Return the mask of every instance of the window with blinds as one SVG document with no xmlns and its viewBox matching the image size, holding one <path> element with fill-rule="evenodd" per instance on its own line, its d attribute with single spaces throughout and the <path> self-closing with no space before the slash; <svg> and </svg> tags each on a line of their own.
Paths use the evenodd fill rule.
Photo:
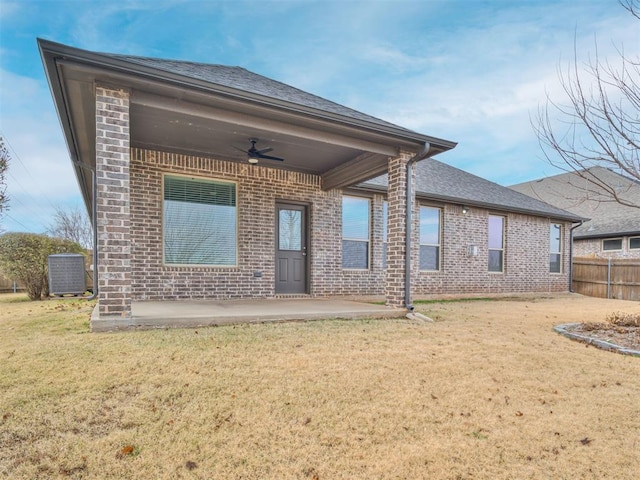
<svg viewBox="0 0 640 480">
<path fill-rule="evenodd" d="M 342 211 L 342 266 L 346 269 L 369 269 L 370 216 L 370 201 L 365 198 L 343 196 Z"/>
<path fill-rule="evenodd" d="M 505 218 L 501 216 L 494 216 L 490 215 L 488 219 L 488 272 L 504 272 L 504 230 Z"/>
<path fill-rule="evenodd" d="M 441 212 L 439 208 L 420 206 L 420 270 L 427 270 L 436 271 L 440 269 L 440 224 Z"/>
<path fill-rule="evenodd" d="M 237 229 L 236 184 L 231 182 L 166 175 L 164 179 L 164 209 L 163 214 L 164 264 L 233 266 L 237 264 Z"/>
<path fill-rule="evenodd" d="M 388 201 L 384 201 L 383 204 L 383 252 L 382 265 L 385 270 L 387 267 L 387 263 L 388 241 Z"/>
<path fill-rule="evenodd" d="M 550 273 L 561 273 L 562 267 L 562 224 L 550 224 Z"/>
</svg>

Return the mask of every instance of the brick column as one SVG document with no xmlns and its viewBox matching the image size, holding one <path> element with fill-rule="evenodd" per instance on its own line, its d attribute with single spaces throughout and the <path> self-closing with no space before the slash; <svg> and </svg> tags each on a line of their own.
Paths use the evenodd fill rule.
<svg viewBox="0 0 640 480">
<path fill-rule="evenodd" d="M 405 307 L 405 283 L 406 199 L 406 165 L 411 156 L 403 153 L 399 157 L 389 159 L 388 166 L 388 241 L 385 297 L 387 305 L 393 307 Z"/>
<path fill-rule="evenodd" d="M 124 317 L 131 317 L 130 206 L 130 181 L 129 177 L 130 151 L 129 90 L 96 85 L 96 154 L 97 198 L 98 259 L 97 272 L 99 291 L 99 315 L 116 315 Z"/>
</svg>

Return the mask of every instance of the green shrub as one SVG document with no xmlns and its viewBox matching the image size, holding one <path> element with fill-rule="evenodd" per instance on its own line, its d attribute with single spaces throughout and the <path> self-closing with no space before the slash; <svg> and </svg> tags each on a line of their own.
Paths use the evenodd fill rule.
<svg viewBox="0 0 640 480">
<path fill-rule="evenodd" d="M 9 277 L 18 280 L 24 284 L 28 295 L 31 300 L 38 300 L 49 295 L 48 280 L 48 255 L 62 253 L 85 253 L 84 249 L 77 243 L 44 235 L 27 233 L 7 233 L 0 236 L 0 269 Z"/>
</svg>

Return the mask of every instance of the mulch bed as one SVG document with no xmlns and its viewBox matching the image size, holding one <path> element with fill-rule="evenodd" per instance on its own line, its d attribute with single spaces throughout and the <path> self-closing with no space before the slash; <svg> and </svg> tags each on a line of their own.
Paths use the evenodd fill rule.
<svg viewBox="0 0 640 480">
<path fill-rule="evenodd" d="M 559 326 L 556 330 L 563 334 L 568 333 L 570 338 L 610 350 L 618 351 L 622 353 L 640 356 L 640 327 L 630 326 L 618 326 L 605 323 L 582 323 L 580 324 L 570 324 Z"/>
</svg>

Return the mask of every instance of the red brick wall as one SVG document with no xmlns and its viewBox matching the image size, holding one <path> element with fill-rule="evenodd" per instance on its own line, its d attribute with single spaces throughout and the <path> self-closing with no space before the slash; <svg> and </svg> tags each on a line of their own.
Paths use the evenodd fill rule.
<svg viewBox="0 0 640 480">
<path fill-rule="evenodd" d="M 370 269 L 365 271 L 344 271 L 341 262 L 341 190 L 325 192 L 320 189 L 320 177 L 259 166 L 136 149 L 131 150 L 131 265 L 132 295 L 134 300 L 191 299 L 217 299 L 274 296 L 275 202 L 280 201 L 306 202 L 309 206 L 310 238 L 310 293 L 314 296 L 345 295 L 385 295 L 386 273 L 382 267 L 382 194 L 370 195 L 372 208 L 372 232 Z M 542 291 L 566 291 L 568 287 L 568 245 L 565 231 L 564 269 L 561 275 L 549 275 L 548 270 L 549 219 L 505 213 L 507 229 L 505 274 L 491 274 L 487 272 L 487 210 L 472 209 L 464 216 L 458 205 L 445 205 L 443 219 L 443 249 L 442 268 L 440 272 L 418 272 L 418 209 L 414 217 L 413 258 L 414 286 L 413 295 L 440 293 L 476 293 Z M 162 173 L 174 173 L 236 181 L 238 185 L 238 265 L 234 267 L 188 267 L 164 266 L 162 262 Z M 478 257 L 466 257 L 467 245 L 478 245 Z M 404 267 L 404 262 L 397 262 L 396 270 Z M 262 271 L 262 277 L 254 277 L 254 271 Z"/>
</svg>

